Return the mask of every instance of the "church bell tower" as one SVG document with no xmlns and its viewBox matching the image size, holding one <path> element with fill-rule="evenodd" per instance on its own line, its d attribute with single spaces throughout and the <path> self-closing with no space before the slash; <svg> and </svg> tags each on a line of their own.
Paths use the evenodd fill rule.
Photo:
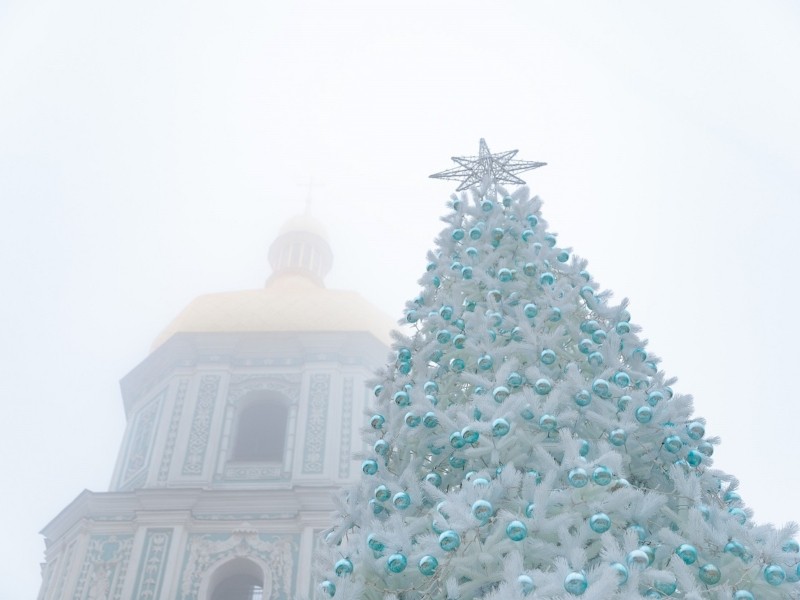
<svg viewBox="0 0 800 600">
<path fill-rule="evenodd" d="M 311 596 L 312 556 L 319 532 L 329 526 L 335 490 L 357 479 L 359 464 L 353 457 L 361 448 L 360 426 L 368 403 L 366 382 L 385 360 L 393 322 L 356 293 L 326 289 L 323 282 L 332 265 L 332 253 L 322 226 L 306 214 L 288 221 L 268 251 L 272 274 L 263 289 L 205 295 L 193 300 L 157 338 L 151 353 L 120 382 L 127 424 L 108 493 L 84 491 L 43 529 L 47 551 L 39 600 L 290 600 Z"/>
</svg>

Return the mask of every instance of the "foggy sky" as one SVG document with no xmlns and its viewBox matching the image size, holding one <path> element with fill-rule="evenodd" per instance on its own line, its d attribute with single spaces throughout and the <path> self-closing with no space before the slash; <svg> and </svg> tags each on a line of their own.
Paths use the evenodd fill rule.
<svg viewBox="0 0 800 600">
<path fill-rule="evenodd" d="M 0 458 L 4 472 L 0 599 L 34 598 L 44 546 L 37 532 L 83 489 L 106 490 L 125 423 L 117 381 L 146 356 L 155 337 L 192 298 L 204 293 L 261 287 L 268 275 L 267 248 L 285 220 L 303 210 L 309 177 L 314 177 L 312 213 L 328 226 L 335 262 L 327 286 L 355 290 L 397 319 L 407 299 L 413 298 L 452 185 L 426 176 L 452 166 L 449 156 L 475 153 L 481 136 L 495 152 L 519 148 L 519 159 L 549 162 L 526 177 L 560 243 L 589 260 L 589 271 L 618 298 L 630 297 L 630 311 L 679 392 L 691 393 L 710 434 L 723 437 L 714 464 L 740 478 L 742 495 L 759 522 L 799 520 L 800 490 L 794 483 L 798 451 L 797 350 L 800 334 L 796 308 L 800 179 L 800 9 L 795 2 L 573 2 L 322 2 L 130 2 L 14 0 L 0 4 L 0 244 L 3 410 L 0 420 Z"/>
</svg>

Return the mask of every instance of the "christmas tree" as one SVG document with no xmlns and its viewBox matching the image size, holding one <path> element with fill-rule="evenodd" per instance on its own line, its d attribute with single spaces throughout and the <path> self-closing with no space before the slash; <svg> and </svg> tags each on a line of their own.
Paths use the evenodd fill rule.
<svg viewBox="0 0 800 600">
<path fill-rule="evenodd" d="M 707 437 L 704 419 L 694 417 L 691 398 L 674 392 L 623 303 L 614 305 L 586 271 L 586 262 L 558 244 L 540 213 L 540 200 L 522 186 L 509 193 L 502 184 L 523 184 L 516 174 L 545 164 L 514 160 L 515 151 L 491 154 L 482 139 L 478 157 L 454 157 L 459 167 L 431 176 L 462 181 L 421 281 L 422 292 L 408 303 L 404 321 L 413 325 L 413 336 L 397 336 L 390 363 L 374 386 L 376 410 L 365 432 L 372 450 L 363 462 L 360 484 L 343 495 L 337 525 L 326 534 L 325 576 L 319 594 L 344 599 L 566 599 L 667 598 L 736 600 L 800 598 L 800 553 L 794 523 L 782 528 L 755 525 L 738 492 L 736 479 L 711 467 L 716 438 Z"/>
</svg>

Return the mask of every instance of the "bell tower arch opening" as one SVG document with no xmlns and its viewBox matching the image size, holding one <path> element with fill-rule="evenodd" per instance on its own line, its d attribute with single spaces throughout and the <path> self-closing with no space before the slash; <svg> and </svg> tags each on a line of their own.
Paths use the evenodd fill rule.
<svg viewBox="0 0 800 600">
<path fill-rule="evenodd" d="M 269 596 L 265 592 L 265 577 L 262 568 L 253 561 L 243 557 L 239 557 L 225 563 L 213 570 L 208 581 L 207 594 L 200 600 L 269 600 Z"/>
</svg>

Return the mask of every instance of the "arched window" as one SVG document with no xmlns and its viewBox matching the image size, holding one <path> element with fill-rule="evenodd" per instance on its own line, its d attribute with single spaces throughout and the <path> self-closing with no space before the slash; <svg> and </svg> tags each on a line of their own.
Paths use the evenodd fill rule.
<svg viewBox="0 0 800 600">
<path fill-rule="evenodd" d="M 268 462 L 280 462 L 283 457 L 286 435 L 288 412 L 286 404 L 279 399 L 268 393 L 258 392 L 244 399 L 237 414 L 233 447 L 231 457 L 231 461 Z"/>
<path fill-rule="evenodd" d="M 261 568 L 251 561 L 245 558 L 237 558 L 223 565 L 212 573 L 209 589 L 211 595 L 205 596 L 210 600 L 265 600 L 264 589 L 264 576 Z"/>
</svg>

